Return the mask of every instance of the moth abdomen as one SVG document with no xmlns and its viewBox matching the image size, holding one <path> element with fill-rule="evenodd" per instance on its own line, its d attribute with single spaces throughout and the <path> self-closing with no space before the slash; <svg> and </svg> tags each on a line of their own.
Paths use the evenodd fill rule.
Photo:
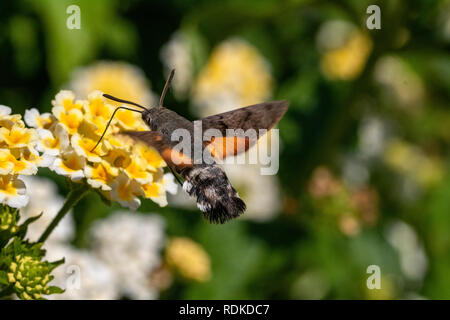
<svg viewBox="0 0 450 320">
<path fill-rule="evenodd" d="M 223 170 L 216 165 L 197 165 L 184 174 L 185 181 L 182 188 L 190 195 L 196 198 L 198 207 L 202 212 L 204 217 L 213 223 L 223 223 L 239 216 L 245 211 L 246 207 L 245 203 L 240 199 L 238 194 L 231 184 Z"/>
</svg>

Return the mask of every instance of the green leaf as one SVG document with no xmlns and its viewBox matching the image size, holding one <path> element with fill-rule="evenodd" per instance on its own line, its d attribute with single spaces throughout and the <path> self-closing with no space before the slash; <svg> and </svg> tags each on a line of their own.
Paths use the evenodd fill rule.
<svg viewBox="0 0 450 320">
<path fill-rule="evenodd" d="M 49 294 L 60 294 L 64 293 L 65 290 L 62 289 L 56 286 L 50 286 L 49 289 Z"/>
<path fill-rule="evenodd" d="M 8 282 L 7 273 L 4 271 L 0 270 L 0 284 L 9 285 L 9 280 Z"/>
<path fill-rule="evenodd" d="M 29 218 L 19 226 L 19 230 L 17 232 L 15 236 L 19 237 L 20 239 L 24 239 L 25 236 L 27 231 L 28 225 L 39 219 L 42 215 L 43 213 L 42 211 L 39 215 L 32 217 Z"/>
</svg>

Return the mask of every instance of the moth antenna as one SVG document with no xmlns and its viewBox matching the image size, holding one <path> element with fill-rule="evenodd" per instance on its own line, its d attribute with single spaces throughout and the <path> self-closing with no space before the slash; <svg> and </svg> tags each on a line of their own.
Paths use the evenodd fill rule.
<svg viewBox="0 0 450 320">
<path fill-rule="evenodd" d="M 118 98 L 117 98 L 108 94 L 103 94 L 104 97 L 111 100 L 118 102 L 129 104 L 136 106 L 143 109 L 147 110 L 148 109 L 134 102 L 128 101 L 129 100 L 125 100 Z"/>
<path fill-rule="evenodd" d="M 137 112 L 142 114 L 142 111 L 137 110 L 121 106 L 122 107 L 117 107 L 114 111 L 108 122 L 106 127 L 103 132 L 100 138 L 96 144 L 92 149 L 90 152 L 93 152 L 99 144 L 104 136 L 110 124 L 113 119 L 114 116 L 119 109 L 125 109 L 130 111 Z"/>
<path fill-rule="evenodd" d="M 160 107 L 164 106 L 163 105 L 163 102 L 168 89 L 173 78 L 174 77 L 175 69 L 172 69 L 168 78 L 166 81 L 164 88 L 160 97 L 159 106 Z"/>
</svg>

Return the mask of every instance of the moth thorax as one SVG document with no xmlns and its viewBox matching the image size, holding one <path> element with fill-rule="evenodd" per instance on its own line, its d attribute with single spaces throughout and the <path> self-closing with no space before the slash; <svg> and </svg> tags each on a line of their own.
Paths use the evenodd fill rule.
<svg viewBox="0 0 450 320">
<path fill-rule="evenodd" d="M 142 118 L 145 123 L 153 130 L 157 130 L 158 124 L 157 126 L 156 116 L 155 112 L 157 108 L 152 108 L 145 110 L 142 114 Z"/>
</svg>

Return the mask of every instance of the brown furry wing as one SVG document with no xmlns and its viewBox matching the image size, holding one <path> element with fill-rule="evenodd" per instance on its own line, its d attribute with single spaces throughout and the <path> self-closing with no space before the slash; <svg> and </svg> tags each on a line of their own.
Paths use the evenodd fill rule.
<svg viewBox="0 0 450 320">
<path fill-rule="evenodd" d="M 164 160 L 170 167 L 175 168 L 178 172 L 187 167 L 192 167 L 193 163 L 193 160 L 177 150 L 174 150 L 168 142 L 164 138 L 161 134 L 155 131 L 125 131 L 120 133 L 120 134 L 128 136 L 138 141 L 144 142 L 147 145 L 156 149 Z"/>
<path fill-rule="evenodd" d="M 282 100 L 280 101 L 271 101 L 253 105 L 211 116 L 201 119 L 203 132 L 209 129 L 217 129 L 223 134 L 221 138 L 217 137 L 205 142 L 205 144 L 213 156 L 221 159 L 247 151 L 256 141 L 238 133 L 235 137 L 226 137 L 226 129 L 241 129 L 245 132 L 249 129 L 255 129 L 257 134 L 257 140 L 261 137 L 258 129 L 264 129 L 269 130 L 280 120 L 287 110 L 289 104 L 288 101 Z"/>
</svg>

